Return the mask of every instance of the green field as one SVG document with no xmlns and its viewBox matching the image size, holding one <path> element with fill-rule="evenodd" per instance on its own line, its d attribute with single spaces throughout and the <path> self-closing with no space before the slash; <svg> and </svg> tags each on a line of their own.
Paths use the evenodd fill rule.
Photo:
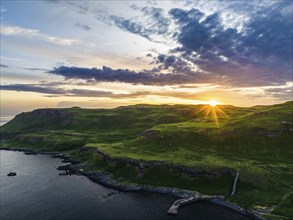
<svg viewBox="0 0 293 220">
<path fill-rule="evenodd" d="M 226 198 L 246 208 L 261 210 L 265 209 L 269 210 L 268 219 L 288 219 L 293 218 L 293 134 L 293 101 L 281 104 L 268 106 L 257 106 L 246 108 L 230 106 L 221 106 L 213 107 L 202 105 L 138 105 L 108 109 L 83 109 L 79 108 L 61 109 L 41 109 L 18 115 L 11 121 L 1 127 L 1 147 L 63 151 L 80 160 L 92 170 L 98 170 L 113 174 L 114 178 L 127 183 L 138 183 L 159 186 L 169 186 L 198 191 L 205 194 L 228 195 L 234 178 L 224 170 L 229 169 L 240 173 L 236 195 Z M 142 162 L 159 161 L 206 172 L 197 176 L 192 176 L 164 167 L 152 166 L 142 171 L 126 162 L 130 159 L 135 159 Z M 83 145 L 90 149 L 95 148 L 115 159 L 119 162 L 109 162 L 99 155 L 90 151 L 78 151 Z"/>
</svg>

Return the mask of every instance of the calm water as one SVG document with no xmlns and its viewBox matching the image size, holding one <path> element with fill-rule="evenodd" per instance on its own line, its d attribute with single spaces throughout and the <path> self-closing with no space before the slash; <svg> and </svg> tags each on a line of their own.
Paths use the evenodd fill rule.
<svg viewBox="0 0 293 220">
<path fill-rule="evenodd" d="M 6 123 L 14 118 L 14 116 L 12 115 L 0 115 L 0 126 L 4 125 Z"/>
<path fill-rule="evenodd" d="M 237 213 L 213 204 L 202 202 L 185 207 L 179 210 L 179 216 L 169 216 L 165 213 L 169 207 L 176 199 L 175 197 L 156 194 L 140 193 L 118 193 L 112 189 L 106 188 L 98 184 L 93 183 L 85 177 L 81 176 L 59 176 L 56 167 L 62 164 L 60 159 L 55 158 L 51 158 L 47 155 L 26 155 L 21 152 L 17 152 L 0 150 L 1 161 L 0 198 L 0 219 L 73 219 L 97 219 L 101 220 L 106 219 L 137 219 L 141 220 L 148 219 L 164 219 L 177 220 L 182 219 L 211 220 L 216 219 L 218 220 L 225 219 L 229 220 L 246 219 Z M 8 172 L 16 172 L 17 176 L 11 177 L 7 177 Z M 117 193 L 110 196 L 107 196 L 112 192 Z"/>
</svg>

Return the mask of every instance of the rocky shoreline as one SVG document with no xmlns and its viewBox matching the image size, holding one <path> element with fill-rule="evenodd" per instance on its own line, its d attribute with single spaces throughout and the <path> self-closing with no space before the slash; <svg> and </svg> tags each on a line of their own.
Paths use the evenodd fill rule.
<svg viewBox="0 0 293 220">
<path fill-rule="evenodd" d="M 206 201 L 206 196 L 194 191 L 182 190 L 176 188 L 170 187 L 156 187 L 148 185 L 126 184 L 119 182 L 112 178 L 111 174 L 106 174 L 101 172 L 93 171 L 84 171 L 83 166 L 80 162 L 71 158 L 67 155 L 54 152 L 37 150 L 17 148 L 0 148 L 0 150 L 18 151 L 23 152 L 28 155 L 35 155 L 40 154 L 51 155 L 52 158 L 57 158 L 62 159 L 62 162 L 67 163 L 71 163 L 60 167 L 56 168 L 61 171 L 65 171 L 69 174 L 76 174 L 85 176 L 94 182 L 109 188 L 112 188 L 124 192 L 144 192 L 157 193 L 175 196 L 181 198 L 185 198 L 194 197 L 198 198 L 199 201 L 202 196 Z M 226 208 L 231 209 L 253 220 L 262 220 L 266 219 L 249 210 L 232 203 L 224 200 L 224 198 L 219 196 L 211 196 L 209 201 L 222 206 Z"/>
</svg>

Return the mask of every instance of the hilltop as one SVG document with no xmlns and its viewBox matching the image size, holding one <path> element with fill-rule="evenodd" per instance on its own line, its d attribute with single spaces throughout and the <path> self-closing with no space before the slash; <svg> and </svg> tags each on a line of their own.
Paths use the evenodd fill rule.
<svg viewBox="0 0 293 220">
<path fill-rule="evenodd" d="M 98 170 L 108 173 L 121 182 L 146 184 L 154 186 L 167 186 L 198 191 L 205 194 L 228 196 L 235 173 L 239 171 L 239 180 L 236 194 L 227 198 L 245 207 L 260 211 L 266 211 L 271 212 L 270 218 L 279 219 L 293 217 L 292 201 L 293 197 L 293 176 L 292 172 L 293 144 L 293 101 L 284 103 L 270 106 L 238 107 L 227 105 L 212 107 L 204 105 L 137 105 L 107 109 L 82 109 L 77 107 L 65 109 L 40 109 L 20 114 L 1 128 L 1 148 L 12 148 L 33 149 L 65 152 L 83 163 L 86 169 L 93 170 Z"/>
</svg>

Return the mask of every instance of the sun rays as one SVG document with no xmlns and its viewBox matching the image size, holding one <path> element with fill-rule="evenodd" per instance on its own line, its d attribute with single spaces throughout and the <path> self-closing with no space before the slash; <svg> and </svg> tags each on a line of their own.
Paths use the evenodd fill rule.
<svg viewBox="0 0 293 220">
<path fill-rule="evenodd" d="M 223 108 L 224 108 L 223 106 L 219 106 L 220 103 L 215 100 L 211 100 L 209 103 L 209 105 L 205 105 L 201 107 L 199 111 L 196 113 L 200 113 L 203 112 L 204 114 L 204 118 L 207 119 L 211 118 L 216 124 L 217 127 L 220 127 L 219 120 L 219 118 L 226 117 L 224 118 L 228 118 L 228 115 L 224 112 Z"/>
</svg>

